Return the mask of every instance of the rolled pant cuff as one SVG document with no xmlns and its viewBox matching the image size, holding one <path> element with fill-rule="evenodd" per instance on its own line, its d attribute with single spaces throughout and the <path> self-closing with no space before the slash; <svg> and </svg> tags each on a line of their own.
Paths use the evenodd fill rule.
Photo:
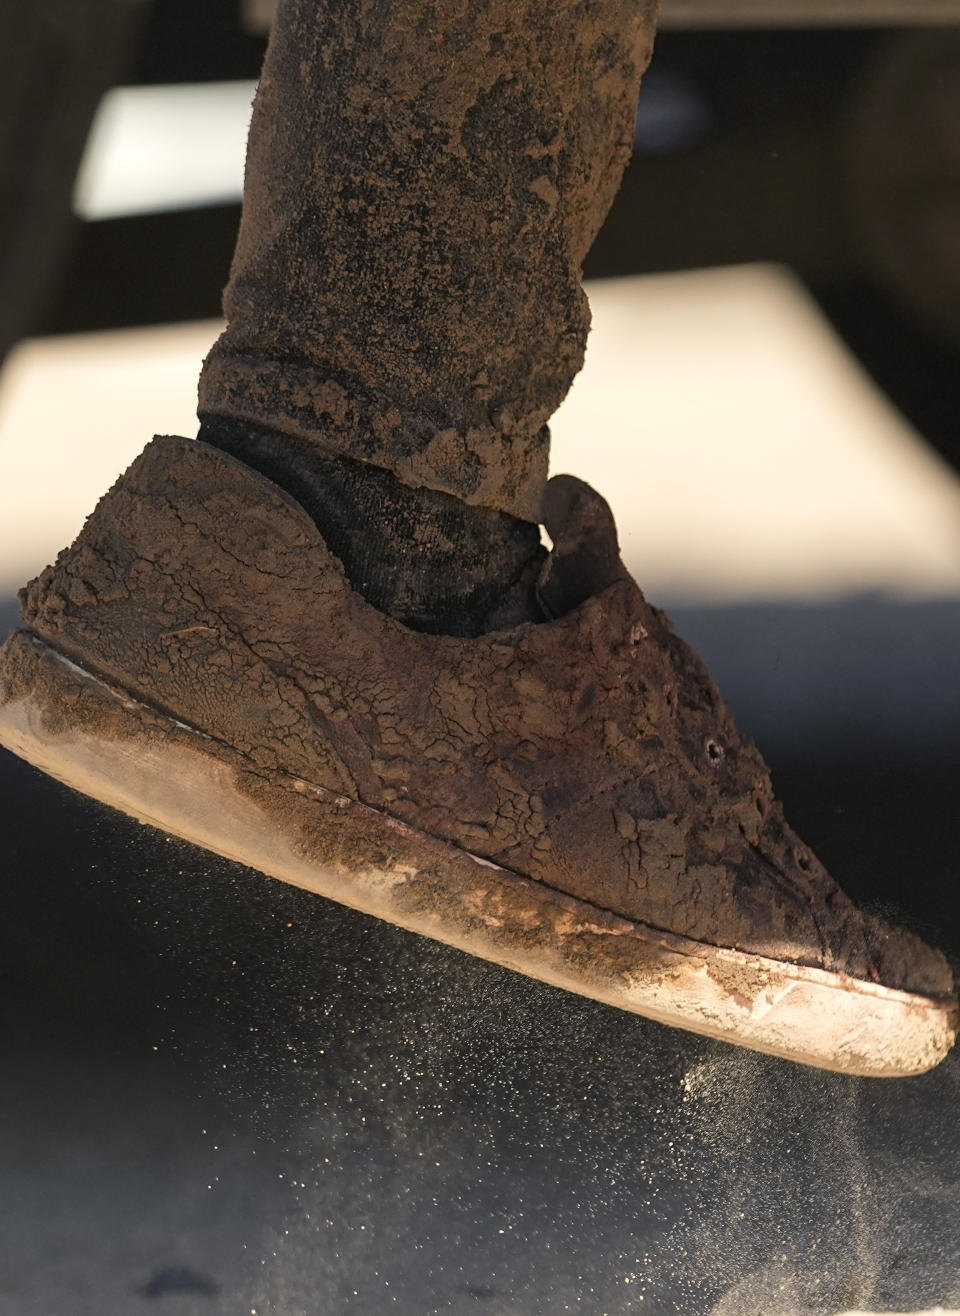
<svg viewBox="0 0 960 1316">
<path fill-rule="evenodd" d="M 216 348 L 206 362 L 201 376 L 199 413 L 202 421 L 220 418 L 263 427 L 313 443 L 324 456 L 344 456 L 388 470 L 409 487 L 434 489 L 455 496 L 470 505 L 492 508 L 533 523 L 540 522 L 540 505 L 549 462 L 549 429 L 545 425 L 531 433 L 508 433 L 494 426 L 458 428 L 419 414 L 406 414 L 400 405 L 366 395 L 361 387 L 328 377 L 314 368 L 274 360 L 222 354 Z"/>
</svg>

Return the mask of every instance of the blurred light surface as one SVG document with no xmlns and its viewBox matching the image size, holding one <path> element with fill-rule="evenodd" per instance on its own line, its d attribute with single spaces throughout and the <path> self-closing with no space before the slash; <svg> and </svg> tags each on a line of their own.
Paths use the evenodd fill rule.
<svg viewBox="0 0 960 1316">
<path fill-rule="evenodd" d="M 782 267 L 755 265 L 686 273 L 597 281 L 589 289 L 594 321 L 584 370 L 553 422 L 552 469 L 581 473 L 609 497 L 617 514 L 625 558 L 651 595 L 686 601 L 825 600 L 855 593 L 880 592 L 912 598 L 960 593 L 960 481 L 878 391 L 833 332 L 798 281 Z"/>
<path fill-rule="evenodd" d="M 74 211 L 87 221 L 140 213 L 151 213 L 239 201 L 242 191 L 246 141 L 256 83 L 245 81 L 114 88 L 105 95 L 97 111 L 75 184 Z"/>
<path fill-rule="evenodd" d="M 97 110 L 76 181 L 73 204 L 77 216 L 88 221 L 238 202 L 242 195 L 246 141 L 256 84 L 255 80 L 196 84 L 120 87 L 108 91 Z M 652 69 L 645 77 L 636 115 L 634 147 L 639 153 L 659 153 L 690 147 L 711 129 L 711 113 L 695 85 L 677 71 Z"/>
<path fill-rule="evenodd" d="M 907 598 L 960 597 L 960 480 L 918 437 L 864 376 L 792 275 L 776 266 L 744 267 L 593 282 L 589 288 L 594 320 L 585 367 L 553 422 L 553 470 L 577 473 L 601 490 L 612 502 L 627 563 L 655 602 L 823 601 L 872 592 Z M 0 594 L 8 596 L 72 540 L 97 499 L 155 433 L 195 434 L 195 377 L 220 325 L 204 323 L 28 341 L 13 352 L 0 382 Z"/>
</svg>

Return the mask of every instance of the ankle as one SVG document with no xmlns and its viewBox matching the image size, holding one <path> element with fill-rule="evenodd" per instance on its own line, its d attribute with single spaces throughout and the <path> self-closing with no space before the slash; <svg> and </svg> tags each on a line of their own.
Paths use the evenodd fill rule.
<svg viewBox="0 0 960 1316">
<path fill-rule="evenodd" d="M 198 437 L 253 467 L 297 499 L 317 525 L 332 552 L 340 559 L 352 585 L 371 605 L 415 630 L 427 633 L 472 636 L 542 618 L 534 591 L 545 553 L 540 543 L 539 527 L 493 509 L 469 506 L 451 495 L 434 490 L 408 487 L 387 470 L 354 459 L 322 455 L 313 444 L 263 428 L 219 418 L 204 419 Z"/>
</svg>

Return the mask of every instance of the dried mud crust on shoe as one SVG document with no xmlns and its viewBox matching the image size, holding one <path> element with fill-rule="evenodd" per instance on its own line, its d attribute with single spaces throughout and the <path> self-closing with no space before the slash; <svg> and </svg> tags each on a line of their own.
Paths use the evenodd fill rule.
<svg viewBox="0 0 960 1316">
<path fill-rule="evenodd" d="M 923 1072 L 941 1060 L 954 1041 L 953 1005 L 839 975 L 692 941 L 618 917 L 483 860 L 357 802 L 283 773 L 263 771 L 235 751 L 95 678 L 22 630 L 13 634 L 2 652 L 3 703 L 0 707 L 0 741 L 54 777 L 138 819 L 279 878 L 567 990 L 670 1024 L 796 1061 L 863 1076 L 892 1077 Z"/>
<path fill-rule="evenodd" d="M 943 957 L 912 935 L 859 913 L 785 823 L 761 757 L 736 728 L 703 666 L 623 572 L 609 509 L 591 489 L 568 477 L 551 483 L 544 512 L 554 545 L 541 581 L 541 597 L 554 620 L 467 639 L 419 634 L 380 614 L 353 591 L 309 516 L 286 493 L 230 456 L 192 440 L 156 439 L 97 507 L 75 544 L 21 594 L 28 634 L 9 641 L 2 662 L 3 737 L 11 747 L 90 794 L 244 862 L 565 987 L 732 1041 L 849 1072 L 914 1073 L 942 1057 L 953 1036 L 952 977 Z M 664 955 L 685 973 L 663 974 Z M 397 880 L 398 845 L 408 876 Z"/>
</svg>

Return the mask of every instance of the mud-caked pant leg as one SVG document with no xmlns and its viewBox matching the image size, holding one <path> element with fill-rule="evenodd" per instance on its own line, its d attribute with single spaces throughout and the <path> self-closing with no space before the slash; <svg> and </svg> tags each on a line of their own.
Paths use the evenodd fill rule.
<svg viewBox="0 0 960 1316">
<path fill-rule="evenodd" d="M 656 6 L 648 0 L 281 0 L 250 125 L 243 219 L 225 302 L 228 325 L 205 364 L 200 386 L 200 417 L 209 423 L 254 423 L 316 447 L 318 454 L 353 458 L 386 469 L 408 486 L 443 491 L 471 504 L 536 522 L 548 466 L 547 423 L 582 363 L 590 315 L 580 284 L 581 263 L 615 194 L 629 152 L 638 82 L 651 54 Z"/>
</svg>

